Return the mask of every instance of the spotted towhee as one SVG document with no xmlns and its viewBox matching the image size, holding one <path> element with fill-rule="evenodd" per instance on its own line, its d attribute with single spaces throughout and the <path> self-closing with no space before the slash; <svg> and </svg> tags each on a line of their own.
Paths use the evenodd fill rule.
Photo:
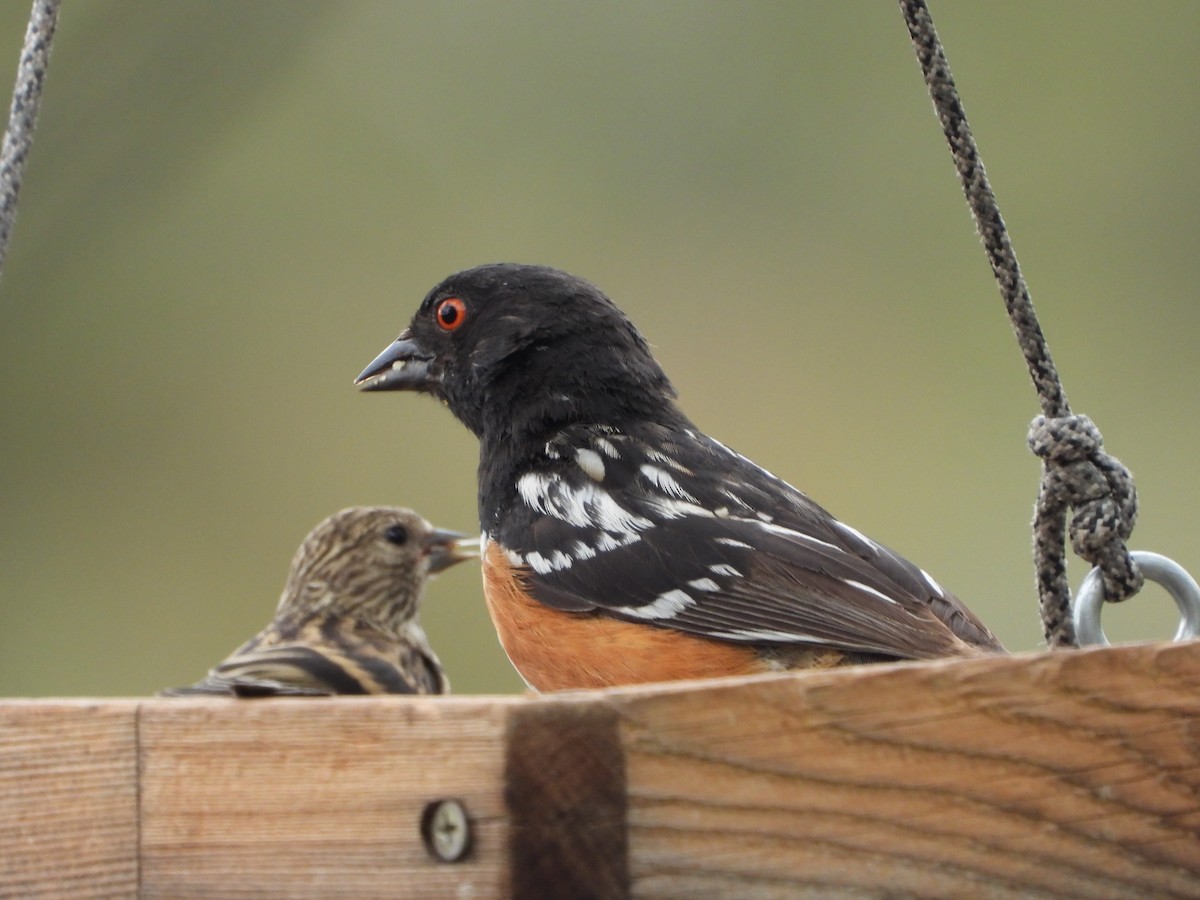
<svg viewBox="0 0 1200 900">
<path fill-rule="evenodd" d="M 831 516 L 803 493 L 699 430 L 676 405 L 673 388 L 634 325 L 598 288 L 580 278 L 546 267 L 496 263 L 453 274 L 428 294 L 409 326 L 356 380 L 363 390 L 414 390 L 439 397 L 480 440 L 478 502 L 484 537 L 484 584 L 487 603 L 506 653 L 529 685 L 542 691 L 876 661 L 964 656 L 1003 650 L 988 628 L 923 570 Z"/>
<path fill-rule="evenodd" d="M 435 528 L 411 510 L 385 507 L 348 508 L 322 521 L 310 533 L 294 556 L 289 577 L 272 622 L 194 685 L 161 692 L 167 696 L 201 695 L 252 696 L 359 694 L 435 694 L 448 692 L 448 680 L 417 619 L 427 576 L 479 554 L 478 539 Z"/>
</svg>

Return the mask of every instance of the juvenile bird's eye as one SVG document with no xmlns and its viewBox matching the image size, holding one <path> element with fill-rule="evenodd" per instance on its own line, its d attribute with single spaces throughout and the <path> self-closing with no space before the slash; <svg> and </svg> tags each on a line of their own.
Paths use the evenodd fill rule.
<svg viewBox="0 0 1200 900">
<path fill-rule="evenodd" d="M 408 531 L 403 525 L 397 524 L 389 527 L 384 533 L 385 539 L 398 546 L 402 546 L 408 541 Z"/>
<path fill-rule="evenodd" d="M 435 311 L 435 318 L 439 327 L 446 331 L 453 331 L 460 327 L 465 321 L 467 312 L 465 303 L 457 297 L 451 297 L 438 302 Z"/>
</svg>

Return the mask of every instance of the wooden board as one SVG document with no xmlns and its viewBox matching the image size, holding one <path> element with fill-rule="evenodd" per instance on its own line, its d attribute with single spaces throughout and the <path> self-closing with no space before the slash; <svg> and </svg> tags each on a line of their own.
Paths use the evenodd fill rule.
<svg viewBox="0 0 1200 900">
<path fill-rule="evenodd" d="M 0 896 L 293 897 L 768 897 L 917 895 L 939 897 L 1200 897 L 1200 643 L 1148 645 L 1006 658 L 912 664 L 520 698 L 347 698 L 312 700 L 0 701 Z M 471 819 L 475 847 L 462 862 L 442 863 L 427 853 L 418 828 L 425 804 L 446 796 L 463 800 Z"/>
<path fill-rule="evenodd" d="M 136 701 L 67 701 L 5 701 L 0 704 L 0 897 L 129 897 L 137 892 L 137 854 Z"/>
<path fill-rule="evenodd" d="M 1200 644 L 1151 646 L 975 661 L 864 668 L 847 677 L 841 671 L 710 687 L 704 691 L 656 688 L 622 692 L 611 699 L 618 709 L 627 754 L 631 865 L 636 896 L 780 897 L 907 893 L 924 896 L 1061 897 L 1200 896 Z"/>
<path fill-rule="evenodd" d="M 142 823 L 142 897 L 410 897 L 499 896 L 506 882 L 503 785 L 505 715 L 514 701 L 442 698 L 315 699 L 147 701 L 141 713 Z M 464 862 L 448 865 L 433 860 L 419 835 L 425 802 L 444 797 L 461 799 L 473 818 L 474 852 Z"/>
</svg>

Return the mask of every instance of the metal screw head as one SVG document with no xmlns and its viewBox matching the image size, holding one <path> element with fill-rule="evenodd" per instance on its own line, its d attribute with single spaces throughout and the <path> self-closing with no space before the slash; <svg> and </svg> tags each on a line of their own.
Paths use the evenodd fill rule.
<svg viewBox="0 0 1200 900">
<path fill-rule="evenodd" d="M 426 848 L 434 858 L 444 862 L 456 862 L 465 858 L 471 850 L 471 827 L 464 803 L 455 799 L 441 799 L 429 803 L 425 806 L 421 820 L 421 833 Z"/>
</svg>

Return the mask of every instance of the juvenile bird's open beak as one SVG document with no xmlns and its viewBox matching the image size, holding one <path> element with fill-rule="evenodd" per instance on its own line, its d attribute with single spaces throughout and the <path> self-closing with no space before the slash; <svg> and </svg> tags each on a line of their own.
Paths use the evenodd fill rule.
<svg viewBox="0 0 1200 900">
<path fill-rule="evenodd" d="M 457 532 L 439 529 L 434 529 L 426 539 L 426 546 L 429 552 L 430 563 L 429 574 L 437 573 L 457 563 L 480 556 L 480 538 L 476 535 L 466 535 Z"/>
<path fill-rule="evenodd" d="M 363 391 L 407 390 L 414 391 L 433 391 L 441 381 L 441 373 L 433 370 L 433 357 L 411 338 L 410 332 L 406 330 L 368 365 L 354 382 Z"/>
</svg>

